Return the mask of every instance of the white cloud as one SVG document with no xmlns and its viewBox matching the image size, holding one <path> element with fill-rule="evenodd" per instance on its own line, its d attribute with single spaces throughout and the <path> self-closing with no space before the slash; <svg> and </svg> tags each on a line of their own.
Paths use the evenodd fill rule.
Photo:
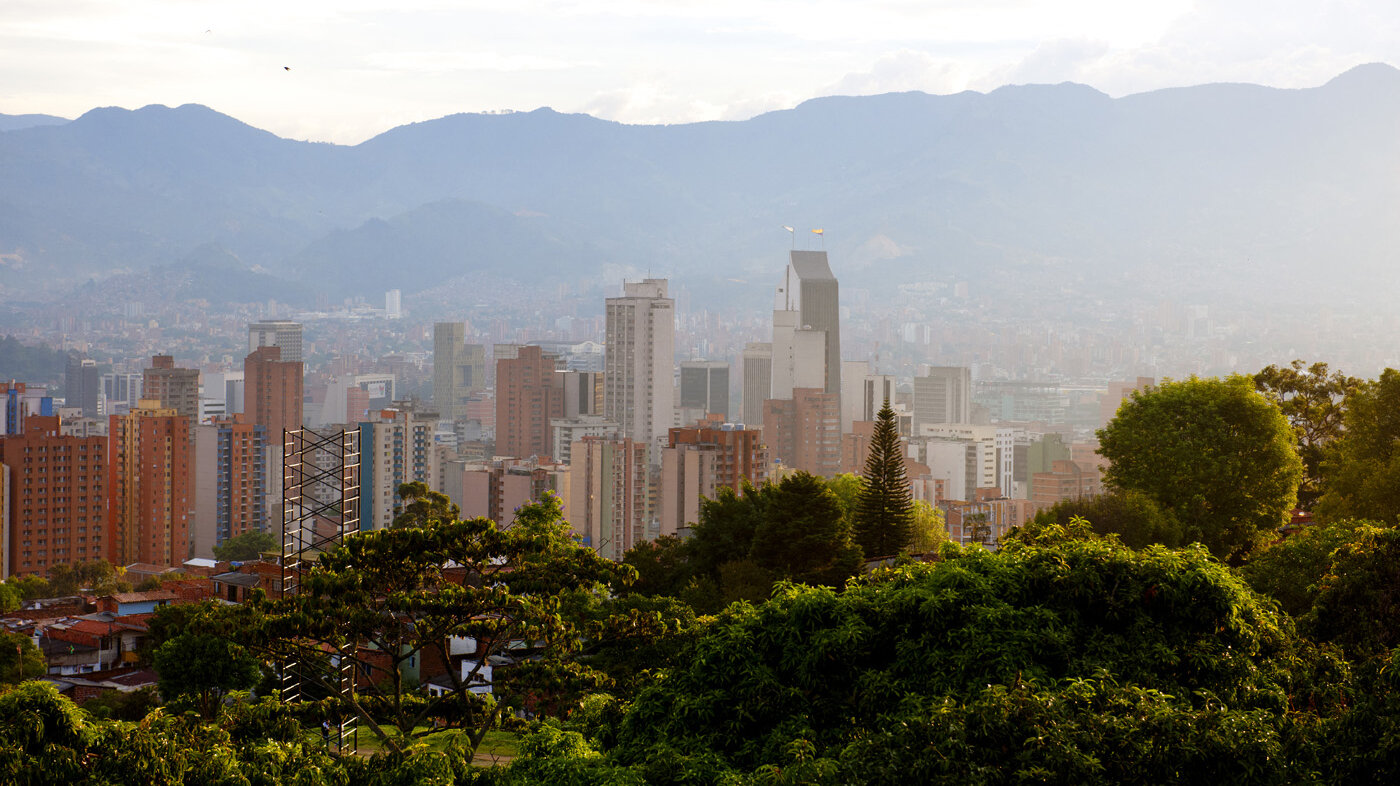
<svg viewBox="0 0 1400 786">
<path fill-rule="evenodd" d="M 847 74 L 834 84 L 823 90 L 823 94 L 854 95 L 866 95 L 890 92 L 919 91 L 936 94 L 956 93 L 968 87 L 969 72 L 964 64 L 954 60 L 937 58 L 924 52 L 905 49 L 880 56 L 868 71 Z"/>
</svg>

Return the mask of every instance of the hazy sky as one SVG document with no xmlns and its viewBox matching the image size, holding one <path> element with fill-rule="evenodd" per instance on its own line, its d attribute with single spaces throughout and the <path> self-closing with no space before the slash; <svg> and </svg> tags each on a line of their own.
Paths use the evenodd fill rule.
<svg viewBox="0 0 1400 786">
<path fill-rule="evenodd" d="M 1005 83 L 1078 81 L 1115 95 L 1214 81 L 1245 81 L 1284 87 L 1312 87 L 1359 63 L 1378 61 L 1400 64 L 1400 5 L 1391 0 L 783 0 L 489 0 L 0 0 L 0 114 L 45 113 L 74 117 L 96 106 L 201 103 L 286 137 L 353 143 L 400 124 L 456 113 L 549 106 L 636 124 L 743 118 L 822 95 L 917 90 L 935 93 L 990 89 Z"/>
</svg>

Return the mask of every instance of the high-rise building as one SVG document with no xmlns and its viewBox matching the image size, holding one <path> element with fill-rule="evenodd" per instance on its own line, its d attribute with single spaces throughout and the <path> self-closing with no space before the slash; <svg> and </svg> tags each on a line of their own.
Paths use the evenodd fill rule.
<svg viewBox="0 0 1400 786">
<path fill-rule="evenodd" d="M 572 445 L 585 437 L 599 437 L 613 439 L 619 438 L 620 425 L 600 415 L 580 415 L 551 421 L 551 428 L 553 437 L 551 457 L 564 464 L 570 464 L 572 455 Z"/>
<path fill-rule="evenodd" d="M 63 437 L 58 416 L 30 415 L 22 433 L 0 437 L 0 485 L 8 486 L 8 492 L 0 496 L 0 516 L 8 525 L 5 529 L 2 575 L 23 574 L 46 575 L 52 566 L 107 558 L 106 437 Z"/>
<path fill-rule="evenodd" d="M 795 321 L 791 326 L 795 332 L 819 331 L 824 333 L 822 372 L 824 392 L 839 395 L 841 374 L 841 351 L 839 319 L 839 285 L 831 271 L 825 251 L 792 250 L 783 280 L 778 289 L 774 311 L 796 312 Z M 798 367 L 793 387 L 809 387 L 806 369 Z M 775 385 L 779 376 L 778 367 L 779 363 L 778 340 L 775 332 L 774 351 L 774 371 Z M 811 363 L 804 352 L 796 355 L 801 364 Z M 772 398 L 784 398 L 775 386 Z"/>
<path fill-rule="evenodd" d="M 465 343 L 465 324 L 458 322 L 448 323 L 436 323 L 434 327 L 434 354 L 433 403 L 444 420 L 454 420 L 464 415 L 465 405 L 473 396 L 487 390 L 488 376 L 485 346 Z"/>
<path fill-rule="evenodd" d="M 522 506 L 541 500 L 546 493 L 553 493 L 567 503 L 569 486 L 570 466 L 558 464 L 543 464 L 533 459 L 503 458 L 484 463 L 453 462 L 444 472 L 445 479 L 443 492 L 460 507 L 464 519 L 486 517 L 504 527 L 514 524 L 517 510 Z"/>
<path fill-rule="evenodd" d="M 555 372 L 555 356 L 544 353 L 539 346 L 526 345 L 520 348 L 516 358 L 498 360 L 496 372 L 496 455 L 520 458 L 549 456 L 554 444 L 550 421 L 564 416 L 563 377 Z"/>
<path fill-rule="evenodd" d="M 659 458 L 659 448 L 664 445 L 673 414 L 674 300 L 667 296 L 667 281 L 663 279 L 646 279 L 641 282 L 624 283 L 624 296 L 606 299 L 605 327 L 604 415 L 619 424 L 625 437 L 654 447 L 653 456 Z"/>
<path fill-rule="evenodd" d="M 401 294 L 401 290 L 397 289 L 386 290 L 385 303 L 385 317 L 392 320 L 402 318 Z"/>
<path fill-rule="evenodd" d="M 402 483 L 421 482 L 438 491 L 437 454 L 434 448 L 434 435 L 439 417 L 438 413 L 418 410 L 410 402 L 399 402 L 394 407 L 372 412 L 369 419 L 360 423 L 360 449 L 361 529 L 383 529 L 389 527 L 402 501 L 396 492 Z"/>
<path fill-rule="evenodd" d="M 104 414 L 121 414 L 135 408 L 142 396 L 143 374 L 138 372 L 115 372 L 102 375 L 101 380 Z"/>
<path fill-rule="evenodd" d="M 81 408 L 84 417 L 95 418 L 101 416 L 101 378 L 96 361 L 73 355 L 68 356 L 65 378 L 65 402 L 67 406 Z"/>
<path fill-rule="evenodd" d="M 771 399 L 766 402 L 763 426 L 764 440 L 773 459 L 781 461 L 786 467 L 825 477 L 835 476 L 841 469 L 841 441 L 839 395 L 826 392 L 819 388 L 797 388 L 790 399 Z"/>
<path fill-rule="evenodd" d="M 682 362 L 680 366 L 680 378 L 678 408 L 685 412 L 699 412 L 699 418 L 682 418 L 683 425 L 689 425 L 697 419 L 702 419 L 710 415 L 719 415 L 723 421 L 729 421 L 730 391 L 730 368 L 728 363 L 696 360 Z"/>
<path fill-rule="evenodd" d="M 249 354 L 255 352 L 259 347 L 274 346 L 281 349 L 280 359 L 286 362 L 303 363 L 303 326 L 299 323 L 288 321 L 260 321 L 249 325 Z"/>
<path fill-rule="evenodd" d="M 967 424 L 972 422 L 972 394 L 971 371 L 968 367 L 930 367 L 926 375 L 914 378 L 914 429 L 917 434 L 925 424 Z"/>
<path fill-rule="evenodd" d="M 156 399 L 143 399 L 131 413 L 110 416 L 110 438 L 108 443 L 109 495 L 109 559 L 120 566 L 140 562 L 165 566 L 181 565 L 189 556 L 189 521 L 191 510 L 191 431 L 189 419 L 170 407 L 163 407 Z"/>
<path fill-rule="evenodd" d="M 573 418 L 601 415 L 603 411 L 603 375 L 601 371 L 587 371 L 568 370 L 555 372 L 562 381 L 564 404 L 563 418 Z"/>
<path fill-rule="evenodd" d="M 196 426 L 195 435 L 196 463 L 200 470 L 196 483 L 195 519 L 190 531 L 195 556 L 211 556 L 213 546 L 251 531 L 268 531 L 268 516 L 267 471 L 268 451 L 266 427 L 246 420 L 241 414 Z"/>
<path fill-rule="evenodd" d="M 764 402 L 771 397 L 773 361 L 772 342 L 754 342 L 746 344 L 742 356 L 743 367 L 742 420 L 748 426 L 762 426 Z"/>
<path fill-rule="evenodd" d="M 628 438 L 616 439 L 586 437 L 572 445 L 570 496 L 567 505 L 573 532 L 582 538 L 584 544 L 606 558 L 619 561 L 625 552 L 638 542 L 648 539 L 652 518 L 651 443 Z"/>
<path fill-rule="evenodd" d="M 717 488 L 726 487 L 741 492 L 745 483 L 760 484 L 769 477 L 768 452 L 762 441 L 762 432 L 756 429 L 745 429 L 729 424 L 716 427 L 713 423 L 702 427 L 670 429 L 669 446 L 662 451 L 660 483 L 660 535 L 675 535 L 697 522 L 702 498 L 714 498 Z"/>
<path fill-rule="evenodd" d="M 281 346 L 265 345 L 255 350 L 246 357 L 244 363 L 244 411 L 248 422 L 265 426 L 269 444 L 279 446 L 279 455 L 284 430 L 297 430 L 303 426 L 303 366 L 302 362 L 283 359 Z"/>
<path fill-rule="evenodd" d="M 152 357 L 152 366 L 143 373 L 142 398 L 157 401 L 161 407 L 173 409 L 190 424 L 197 423 L 199 416 L 199 384 L 200 374 L 198 369 L 177 368 L 171 355 L 157 355 Z"/>
</svg>

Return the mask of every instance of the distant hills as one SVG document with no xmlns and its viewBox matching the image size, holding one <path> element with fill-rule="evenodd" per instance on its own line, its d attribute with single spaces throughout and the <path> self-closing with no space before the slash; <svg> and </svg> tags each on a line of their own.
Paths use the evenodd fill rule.
<svg viewBox="0 0 1400 786">
<path fill-rule="evenodd" d="M 42 116 L 0 116 L 0 298 L 12 300 L 76 283 L 174 266 L 196 271 L 189 296 L 242 297 L 378 296 L 391 285 L 413 294 L 451 277 L 486 271 L 527 282 L 584 280 L 631 269 L 707 285 L 733 278 L 763 283 L 755 302 L 766 298 L 789 243 L 780 226 L 822 227 L 842 286 L 878 289 L 895 282 L 960 279 L 1108 297 L 1137 292 L 1205 299 L 1351 297 L 1390 300 L 1400 283 L 1395 264 L 1400 232 L 1400 71 L 1382 64 L 1356 68 L 1319 87 L 1294 91 L 1225 83 L 1113 98 L 1081 85 L 1021 86 L 943 96 L 913 93 L 818 99 L 745 121 L 635 127 L 546 109 L 506 115 L 457 115 L 396 128 L 354 147 L 285 140 L 198 105 L 93 110 L 72 121 Z"/>
</svg>

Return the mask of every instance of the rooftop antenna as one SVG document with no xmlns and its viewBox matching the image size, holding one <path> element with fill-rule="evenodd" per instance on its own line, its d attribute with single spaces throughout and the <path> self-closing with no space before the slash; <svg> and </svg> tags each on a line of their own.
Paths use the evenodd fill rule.
<svg viewBox="0 0 1400 786">
<path fill-rule="evenodd" d="M 811 232 L 816 235 L 821 239 L 821 248 L 824 252 L 825 247 L 824 244 L 824 229 L 819 228 L 817 229 L 812 229 Z"/>
<path fill-rule="evenodd" d="M 793 226 L 783 225 L 783 228 L 790 233 L 792 246 L 792 249 L 795 250 L 795 230 Z"/>
</svg>

